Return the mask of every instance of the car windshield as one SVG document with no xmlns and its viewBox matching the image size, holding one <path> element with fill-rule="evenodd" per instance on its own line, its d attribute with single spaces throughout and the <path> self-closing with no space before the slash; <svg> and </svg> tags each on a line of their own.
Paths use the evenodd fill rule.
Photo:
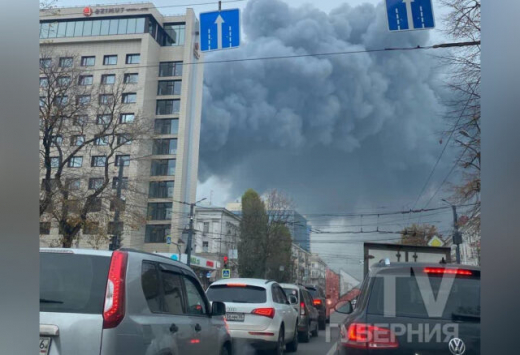
<svg viewBox="0 0 520 355">
<path fill-rule="evenodd" d="M 109 257 L 44 252 L 40 254 L 40 311 L 47 312 L 102 314 L 110 260 Z"/>
<path fill-rule="evenodd" d="M 320 298 L 320 296 L 317 290 L 312 288 L 307 288 L 307 289 L 314 299 L 319 298 Z"/>
<path fill-rule="evenodd" d="M 207 292 L 208 299 L 211 301 L 215 301 L 237 303 L 266 303 L 266 291 L 264 288 L 255 286 L 239 286 L 217 285 L 213 285 L 215 286 L 210 286 Z"/>
<path fill-rule="evenodd" d="M 288 299 L 290 295 L 295 296 L 298 300 L 298 291 L 297 289 L 287 288 L 283 288 L 284 291 L 287 296 Z"/>
<path fill-rule="evenodd" d="M 480 277 L 456 276 L 451 286 L 447 283 L 442 286 L 442 275 L 427 276 L 423 275 L 416 277 L 412 275 L 406 276 L 401 275 L 395 279 L 396 291 L 395 316 L 400 317 L 429 318 L 434 317 L 434 301 L 440 302 L 446 298 L 446 304 L 442 306 L 442 314 L 440 318 L 448 320 L 456 318 L 475 320 L 480 320 Z M 376 277 L 369 299 L 368 314 L 384 315 L 385 298 L 391 297 L 385 292 L 384 282 L 391 278 L 381 277 Z"/>
</svg>

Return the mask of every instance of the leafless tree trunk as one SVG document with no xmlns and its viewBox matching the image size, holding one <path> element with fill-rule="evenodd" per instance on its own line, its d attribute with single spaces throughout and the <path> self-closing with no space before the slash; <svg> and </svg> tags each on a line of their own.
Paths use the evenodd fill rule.
<svg viewBox="0 0 520 355">
<path fill-rule="evenodd" d="M 131 121 L 129 116 L 121 116 L 128 111 L 128 104 L 123 101 L 128 88 L 121 74 L 113 85 L 94 84 L 88 68 L 80 66 L 80 56 L 74 53 L 65 53 L 55 51 L 42 44 L 40 54 L 40 167 L 43 180 L 40 195 L 40 216 L 42 221 L 58 223 L 62 247 L 71 247 L 74 240 L 80 236 L 80 231 L 86 227 L 91 229 L 97 223 L 100 229 L 107 229 L 107 216 L 111 216 L 116 206 L 123 207 L 123 203 L 116 199 L 111 183 L 115 184 L 113 176 L 117 176 L 117 164 L 128 165 L 132 164 L 126 159 L 132 154 L 132 144 L 149 139 L 150 129 L 149 121 L 143 118 L 136 111 Z M 125 182 L 123 223 L 129 226 L 139 224 L 144 218 L 144 196 L 140 187 L 143 181 L 129 180 Z"/>
</svg>

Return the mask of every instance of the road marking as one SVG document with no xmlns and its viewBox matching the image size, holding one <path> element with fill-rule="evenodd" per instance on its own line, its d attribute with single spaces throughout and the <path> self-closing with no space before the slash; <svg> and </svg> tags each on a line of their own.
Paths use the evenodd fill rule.
<svg viewBox="0 0 520 355">
<path fill-rule="evenodd" d="M 399 31 L 401 29 L 400 25 L 400 21 L 399 12 L 397 8 L 395 9 L 396 15 L 397 25 Z"/>
<path fill-rule="evenodd" d="M 327 355 L 334 355 L 336 352 L 337 347 L 337 343 L 336 342 L 328 352 Z"/>
</svg>

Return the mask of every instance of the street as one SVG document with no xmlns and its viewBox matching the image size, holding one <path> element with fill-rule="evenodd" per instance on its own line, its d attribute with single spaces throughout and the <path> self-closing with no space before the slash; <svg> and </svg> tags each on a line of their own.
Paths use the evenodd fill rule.
<svg viewBox="0 0 520 355">
<path fill-rule="evenodd" d="M 318 338 L 311 338 L 310 343 L 300 343 L 298 350 L 296 354 L 300 355 L 312 355 L 316 354 L 323 355 L 329 355 L 334 354 L 335 346 L 334 337 L 331 337 L 331 342 L 326 342 L 326 335 L 329 328 L 327 325 L 327 330 L 320 331 Z"/>
</svg>

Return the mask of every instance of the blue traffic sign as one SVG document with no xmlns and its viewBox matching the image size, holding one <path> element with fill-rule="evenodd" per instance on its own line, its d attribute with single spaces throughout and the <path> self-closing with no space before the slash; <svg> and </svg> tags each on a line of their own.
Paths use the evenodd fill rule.
<svg viewBox="0 0 520 355">
<path fill-rule="evenodd" d="M 222 278 L 230 278 L 230 269 L 223 269 L 222 272 Z"/>
<path fill-rule="evenodd" d="M 231 9 L 229 10 L 225 10 L 203 13 L 200 14 L 200 48 L 202 52 L 234 48 L 238 47 L 240 44 L 240 9 Z"/>
<path fill-rule="evenodd" d="M 169 244 L 171 244 L 171 238 L 169 235 L 166 239 L 166 243 Z"/>
<path fill-rule="evenodd" d="M 394 31 L 418 30 L 425 29 L 433 29 L 435 25 L 432 2 L 432 0 L 386 0 L 387 15 L 389 30 Z"/>
</svg>

